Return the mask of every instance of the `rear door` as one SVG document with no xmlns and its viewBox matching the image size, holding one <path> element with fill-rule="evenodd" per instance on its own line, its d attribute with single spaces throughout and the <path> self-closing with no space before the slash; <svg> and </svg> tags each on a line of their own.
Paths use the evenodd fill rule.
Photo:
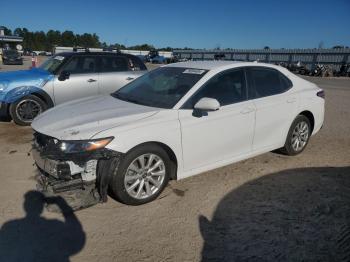
<svg viewBox="0 0 350 262">
<path fill-rule="evenodd" d="M 86 56 L 79 55 L 71 57 L 69 61 L 64 65 L 60 71 L 65 71 L 70 73 L 69 78 L 62 81 L 58 80 L 58 76 L 55 76 L 54 83 L 54 97 L 56 105 L 62 103 L 72 100 L 81 98 L 89 96 L 98 95 L 99 90 L 98 85 L 97 58 L 97 57 L 92 55 Z"/>
<path fill-rule="evenodd" d="M 289 79 L 276 69 L 264 67 L 251 67 L 246 71 L 248 72 L 249 88 L 249 95 L 256 107 L 256 117 L 255 130 L 253 144 L 253 150 L 261 150 L 268 149 L 271 147 L 278 147 L 283 146 L 287 135 L 287 133 L 296 113 L 298 105 L 298 97 L 295 91 L 292 87 L 292 83 Z"/>
<path fill-rule="evenodd" d="M 118 55 L 104 55 L 100 58 L 99 81 L 99 94 L 109 94 L 116 91 L 125 85 L 141 75 L 145 72 L 143 67 L 141 67 L 126 56 Z"/>
</svg>

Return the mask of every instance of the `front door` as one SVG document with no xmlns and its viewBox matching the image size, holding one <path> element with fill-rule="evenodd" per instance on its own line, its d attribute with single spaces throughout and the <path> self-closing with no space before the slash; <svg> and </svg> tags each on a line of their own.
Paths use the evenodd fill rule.
<svg viewBox="0 0 350 262">
<path fill-rule="evenodd" d="M 251 150 L 254 130 L 255 114 L 255 108 L 253 103 L 247 100 L 247 91 L 245 77 L 245 73 L 243 69 L 235 69 L 226 71 L 217 75 L 212 78 L 196 93 L 191 97 L 179 111 L 179 118 L 181 125 L 183 154 L 184 160 L 184 167 L 186 171 L 215 163 L 222 160 L 226 160 L 241 155 L 248 154 Z M 217 99 L 221 106 L 219 110 L 205 113 L 201 115 L 194 114 L 193 105 L 203 97 L 208 97 Z"/>
</svg>

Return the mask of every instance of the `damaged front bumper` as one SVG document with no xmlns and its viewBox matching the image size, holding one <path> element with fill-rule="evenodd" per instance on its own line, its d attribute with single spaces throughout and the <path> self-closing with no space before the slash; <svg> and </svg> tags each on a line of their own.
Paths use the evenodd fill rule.
<svg viewBox="0 0 350 262">
<path fill-rule="evenodd" d="M 98 203 L 107 201 L 107 192 L 109 180 L 109 172 L 104 172 L 105 168 L 99 168 L 107 161 L 114 157 L 118 157 L 120 153 L 105 149 L 97 150 L 93 152 L 85 153 L 64 154 L 56 149 L 57 139 L 35 132 L 32 153 L 35 163 L 38 169 L 38 173 L 36 177 L 37 183 L 37 189 L 43 193 L 47 197 L 60 196 L 65 199 L 73 210 L 81 209 Z M 48 205 L 49 210 L 55 211 L 55 207 Z"/>
</svg>

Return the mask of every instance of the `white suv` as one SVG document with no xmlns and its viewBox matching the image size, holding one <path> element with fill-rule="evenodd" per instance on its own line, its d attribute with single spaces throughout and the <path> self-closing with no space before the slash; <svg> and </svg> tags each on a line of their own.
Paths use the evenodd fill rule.
<svg viewBox="0 0 350 262">
<path fill-rule="evenodd" d="M 97 96 L 66 103 L 50 110 L 37 117 L 32 126 L 36 132 L 33 155 L 41 173 L 40 188 L 47 194 L 63 194 L 68 191 L 85 200 L 73 205 L 75 209 L 94 202 L 106 201 L 107 189 L 115 199 L 127 204 L 138 205 L 154 200 L 162 191 L 170 179 L 180 179 L 229 164 L 273 150 L 278 149 L 288 155 L 296 155 L 303 151 L 312 135 L 319 131 L 323 124 L 324 114 L 324 92 L 314 84 L 300 78 L 282 67 L 259 63 L 218 61 L 186 62 L 163 66 L 144 75 L 109 96 Z"/>
</svg>

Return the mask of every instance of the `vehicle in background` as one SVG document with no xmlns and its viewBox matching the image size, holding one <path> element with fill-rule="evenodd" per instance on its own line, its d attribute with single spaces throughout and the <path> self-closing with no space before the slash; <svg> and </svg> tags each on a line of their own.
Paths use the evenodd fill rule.
<svg viewBox="0 0 350 262">
<path fill-rule="evenodd" d="M 2 55 L 2 63 L 5 65 L 23 65 L 23 59 L 19 52 L 16 50 L 3 50 Z"/>
<path fill-rule="evenodd" d="M 38 187 L 47 195 L 57 194 L 68 197 L 67 201 L 76 208 L 107 200 L 108 191 L 114 198 L 126 204 L 139 205 L 152 201 L 161 193 L 170 179 L 181 179 L 277 149 L 288 155 L 299 155 L 308 144 L 310 137 L 321 129 L 324 119 L 324 91 L 314 84 L 299 77 L 279 66 L 261 63 L 221 61 L 203 61 L 201 62 L 187 62 L 167 65 L 151 71 L 108 96 L 97 96 L 70 102 L 48 111 L 37 117 L 32 124 L 35 134 L 33 156 L 41 174 Z M 73 194 L 75 203 L 69 200 Z"/>
<path fill-rule="evenodd" d="M 214 60 L 225 60 L 225 54 L 223 53 L 218 53 L 214 55 Z"/>
<path fill-rule="evenodd" d="M 348 63 L 343 62 L 339 69 L 339 71 L 336 71 L 336 69 L 333 73 L 334 76 L 339 76 L 337 77 L 344 76 L 342 77 L 350 76 L 350 64 Z"/>
<path fill-rule="evenodd" d="M 313 76 L 328 77 L 332 77 L 333 75 L 333 71 L 329 66 L 321 64 L 317 64 L 313 70 L 311 71 L 309 75 Z"/>
<path fill-rule="evenodd" d="M 157 64 L 162 64 L 166 63 L 167 60 L 166 59 L 164 56 L 160 56 L 158 51 L 156 50 L 153 50 L 149 51 L 149 52 L 147 60 L 152 63 Z"/>
<path fill-rule="evenodd" d="M 143 62 L 135 56 L 127 54 L 123 54 L 108 52 L 70 52 L 68 53 L 61 53 L 46 60 L 40 67 L 29 70 L 24 70 L 0 73 L 0 116 L 12 118 L 16 124 L 23 125 L 30 125 L 34 118 L 44 111 L 56 105 L 72 100 L 100 94 L 108 94 L 114 92 L 126 84 L 145 73 L 147 69 Z"/>
</svg>

